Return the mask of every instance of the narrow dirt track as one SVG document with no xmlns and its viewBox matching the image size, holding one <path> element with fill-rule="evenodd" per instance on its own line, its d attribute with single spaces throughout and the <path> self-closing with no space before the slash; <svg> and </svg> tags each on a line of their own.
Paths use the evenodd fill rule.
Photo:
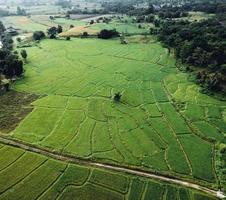
<svg viewBox="0 0 226 200">
<path fill-rule="evenodd" d="M 179 185 L 185 187 L 197 190 L 203 192 L 221 199 L 226 198 L 226 196 L 222 193 L 194 183 L 187 181 L 170 177 L 167 177 L 163 175 L 158 175 L 153 173 L 135 169 L 127 167 L 117 166 L 113 166 L 115 165 L 101 163 L 89 160 L 87 160 L 71 156 L 71 155 L 62 154 L 49 149 L 43 148 L 38 147 L 31 144 L 20 141 L 7 137 L 3 135 L 0 135 L 0 143 L 7 145 L 8 145 L 29 151 L 36 153 L 41 154 L 46 156 L 57 160 L 64 161 L 77 164 L 81 164 L 89 166 L 94 167 L 112 170 L 114 171 L 126 173 L 133 175 L 149 178 L 162 181 Z"/>
</svg>

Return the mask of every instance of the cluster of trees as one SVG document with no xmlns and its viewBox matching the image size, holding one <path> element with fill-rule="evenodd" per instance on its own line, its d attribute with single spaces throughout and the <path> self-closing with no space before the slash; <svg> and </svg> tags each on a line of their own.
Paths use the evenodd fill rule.
<svg viewBox="0 0 226 200">
<path fill-rule="evenodd" d="M 165 6 L 163 7 L 159 10 L 157 14 L 158 14 L 159 18 L 163 19 L 167 19 L 176 18 L 186 17 L 188 16 L 188 12 L 187 12 L 181 7 Z"/>
<path fill-rule="evenodd" d="M 0 40 L 2 44 L 4 49 L 7 49 L 12 50 L 13 46 L 13 41 L 11 35 L 5 33 L 5 29 L 6 30 L 2 22 L 0 20 Z"/>
<path fill-rule="evenodd" d="M 98 35 L 98 38 L 104 39 L 108 39 L 116 37 L 119 37 L 120 33 L 119 35 L 119 32 L 116 31 L 116 29 L 111 30 L 103 29 L 103 31 L 102 29 Z"/>
<path fill-rule="evenodd" d="M 21 76 L 24 70 L 23 69 L 23 62 L 20 60 L 17 52 L 12 53 L 12 45 L 13 41 L 10 35 L 6 34 L 5 32 L 5 28 L 2 22 L 0 22 L 0 40 L 3 44 L 3 46 L 0 50 L 0 74 L 2 74 L 10 78 L 17 76 Z M 23 51 L 22 55 L 26 57 L 27 57 Z"/>
<path fill-rule="evenodd" d="M 17 9 L 17 15 L 22 16 L 26 16 L 26 12 L 25 9 L 22 8 L 18 6 Z"/>
<path fill-rule="evenodd" d="M 33 40 L 38 41 L 39 41 L 45 38 L 45 33 L 42 31 L 35 31 L 33 34 Z"/>
<path fill-rule="evenodd" d="M 78 8 L 74 8 L 72 9 L 68 11 L 67 10 L 67 15 L 74 14 L 108 14 L 109 12 L 107 10 L 103 9 L 98 9 L 100 10 L 95 9 L 89 10 L 86 8 L 83 10 Z"/>
<path fill-rule="evenodd" d="M 167 20 L 163 22 L 159 31 L 159 39 L 170 48 L 174 48 L 175 50 L 176 57 L 180 59 L 184 63 L 196 67 L 200 67 L 204 69 L 197 74 L 197 81 L 204 85 L 209 89 L 214 91 L 224 89 L 221 87 L 225 84 L 226 68 L 226 27 L 216 18 L 212 18 L 199 22 L 177 21 L 171 20 Z"/>
<path fill-rule="evenodd" d="M 8 12 L 10 11 L 0 8 L 0 16 L 4 17 L 6 16 L 10 16 L 13 15 L 11 16 L 15 15 L 22 16 L 26 16 L 26 12 L 25 9 L 22 8 L 18 6 L 16 12 L 17 13 Z"/>
<path fill-rule="evenodd" d="M 0 52 L 0 73 L 4 74 L 5 75 L 10 78 L 17 76 L 18 76 L 22 75 L 23 71 L 23 62 L 19 59 L 18 55 L 13 53 L 7 49 L 1 49 Z"/>
<path fill-rule="evenodd" d="M 131 12 L 135 9 L 132 3 L 126 3 L 122 1 L 120 2 L 103 2 L 102 5 L 103 9 L 104 7 L 105 12 L 110 13 L 110 12 L 119 13 L 127 13 Z"/>
<path fill-rule="evenodd" d="M 225 13 L 226 11 L 226 3 L 224 2 L 208 2 L 204 3 L 193 3 L 185 4 L 183 7 L 184 10 L 191 11 L 191 10 L 195 11 L 199 11 L 209 13 L 219 14 L 220 13 Z"/>
<path fill-rule="evenodd" d="M 71 0 L 58 0 L 55 4 L 62 7 L 63 8 L 71 8 L 72 7 L 72 3 Z"/>
<path fill-rule="evenodd" d="M 58 25 L 58 27 L 52 26 L 54 27 L 49 28 L 47 31 L 47 33 L 50 39 L 55 39 L 57 35 L 58 34 L 63 32 L 63 30 L 62 26 Z"/>
</svg>

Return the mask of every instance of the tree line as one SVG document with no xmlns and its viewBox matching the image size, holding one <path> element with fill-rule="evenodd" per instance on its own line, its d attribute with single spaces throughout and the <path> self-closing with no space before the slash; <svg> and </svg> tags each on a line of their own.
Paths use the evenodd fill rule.
<svg viewBox="0 0 226 200">
<path fill-rule="evenodd" d="M 212 18 L 198 22 L 168 20 L 162 22 L 158 35 L 159 40 L 163 42 L 166 46 L 170 48 L 174 48 L 176 57 L 180 59 L 183 64 L 185 64 L 196 67 L 197 69 L 201 68 L 203 70 L 199 70 L 196 77 L 198 82 L 203 85 L 207 88 L 214 91 L 221 91 L 225 89 L 224 87 L 226 79 L 225 80 L 226 74 L 226 28 L 217 17 L 216 18 Z M 187 67 L 189 71 L 192 68 Z"/>
<path fill-rule="evenodd" d="M 18 52 L 13 52 L 13 41 L 10 35 L 4 32 L 6 30 L 2 22 L 0 20 L 0 40 L 3 46 L 2 47 L 0 50 L 0 74 L 2 74 L 6 76 L 6 77 L 10 79 L 11 78 L 21 76 L 24 70 L 23 67 L 23 62 L 19 57 Z M 25 55 L 24 52 L 21 54 Z"/>
<path fill-rule="evenodd" d="M 18 6 L 16 12 L 11 12 L 7 10 L 0 8 L 0 15 L 1 17 L 10 16 L 16 16 L 14 15 L 21 16 L 26 16 L 27 15 L 26 10 Z"/>
</svg>

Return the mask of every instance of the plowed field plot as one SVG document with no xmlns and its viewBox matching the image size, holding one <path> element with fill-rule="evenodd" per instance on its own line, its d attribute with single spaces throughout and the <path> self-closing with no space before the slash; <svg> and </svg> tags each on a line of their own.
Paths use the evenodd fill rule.
<svg viewBox="0 0 226 200">
<path fill-rule="evenodd" d="M 215 200 L 213 198 L 193 190 L 184 189 L 174 185 L 170 185 L 144 178 L 140 178 L 125 174 L 126 173 L 116 173 L 112 171 L 81 166 L 51 159 L 42 155 L 37 154 L 18 149 L 14 147 L 7 146 L 3 146 L 0 150 L 1 155 L 0 160 L 0 200 L 15 200 L 19 199 L 24 200 L 34 200 L 32 199 L 45 200 L 65 199 L 74 200 L 133 200 L 137 200 L 142 198 L 146 200 L 153 199 L 162 199 L 165 194 L 167 194 L 166 200 L 176 199 L 180 200 L 191 199 L 197 200 L 202 199 Z"/>
<path fill-rule="evenodd" d="M 225 118 L 226 103 L 200 93 L 199 88 L 187 80 L 186 76 L 182 73 L 176 72 L 175 61 L 159 43 L 152 43 L 146 44 L 132 43 L 122 46 L 118 40 L 79 39 L 72 39 L 71 41 L 53 40 L 45 40 L 40 43 L 40 47 L 32 47 L 26 49 L 29 55 L 26 67 L 25 78 L 15 84 L 14 89 L 21 92 L 34 93 L 42 97 L 32 103 L 34 110 L 10 133 L 11 137 L 40 146 L 79 157 L 106 163 L 134 167 L 145 170 L 156 171 L 162 174 L 172 175 L 201 182 L 212 186 L 217 185 L 218 179 L 215 167 L 215 142 L 225 143 L 224 135 L 226 131 Z M 73 194 L 74 185 L 64 189 L 62 195 Z M 113 97 L 119 91 L 122 95 L 120 102 L 114 102 Z M 136 181 L 137 190 L 143 190 L 145 186 L 140 181 Z M 174 102 L 183 102 L 184 108 L 178 108 Z M 81 190 L 84 192 L 93 184 L 89 184 Z M 164 193 L 167 197 L 171 198 L 169 193 Z M 74 194 L 79 194 L 82 192 L 77 190 Z M 187 195 L 182 190 L 181 195 Z"/>
</svg>

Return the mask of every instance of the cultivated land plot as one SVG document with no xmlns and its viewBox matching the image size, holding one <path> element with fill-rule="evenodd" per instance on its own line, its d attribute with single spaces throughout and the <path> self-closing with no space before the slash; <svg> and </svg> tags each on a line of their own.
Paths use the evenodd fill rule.
<svg viewBox="0 0 226 200">
<path fill-rule="evenodd" d="M 21 29 L 22 31 L 27 32 L 41 31 L 39 30 L 47 31 L 45 30 L 49 27 L 43 24 L 34 22 L 32 19 L 25 16 L 8 16 L 10 17 L 6 17 L 2 18 L 3 23 L 8 27 L 11 26 L 15 28 Z"/>
<path fill-rule="evenodd" d="M 154 170 L 164 174 L 169 174 L 198 180 L 211 184 L 216 184 L 216 174 L 214 166 L 214 143 L 209 142 L 209 137 L 220 142 L 224 142 L 225 124 L 225 103 L 199 93 L 198 87 L 188 81 L 183 73 L 178 73 L 174 65 L 175 61 L 159 43 L 150 43 L 146 44 L 132 43 L 122 46 L 118 40 L 79 39 L 72 39 L 71 41 L 53 40 L 45 40 L 40 43 L 40 48 L 34 47 L 26 49 L 29 56 L 26 68 L 25 78 L 17 82 L 14 86 L 15 90 L 43 95 L 43 97 L 32 103 L 34 110 L 9 134 L 13 137 L 34 144 L 77 156 L 83 158 L 121 165 L 127 165 L 148 170 Z M 121 102 L 117 103 L 111 100 L 115 92 L 122 92 Z M 172 98 L 179 102 L 185 102 L 185 108 L 180 110 L 174 105 Z M 203 112 L 198 116 L 194 113 L 198 106 Z M 73 188 L 68 188 L 67 192 L 71 193 Z M 144 187 L 138 182 L 140 190 Z M 209 133 L 208 127 L 212 127 Z"/>
<path fill-rule="evenodd" d="M 114 19 L 108 23 L 97 23 L 90 25 L 89 23 L 92 18 L 89 18 L 85 20 L 76 19 L 56 18 L 53 20 L 51 20 L 49 15 L 44 12 L 36 15 L 31 15 L 30 17 L 24 16 L 15 16 L 3 17 L 2 20 L 7 27 L 11 26 L 19 29 L 23 32 L 31 32 L 38 31 L 42 30 L 42 31 L 46 32 L 49 27 L 61 25 L 63 28 L 63 32 L 59 35 L 64 37 L 69 36 L 79 36 L 86 32 L 90 35 L 96 35 L 103 29 L 115 29 L 121 33 L 138 35 L 136 34 L 144 34 L 149 33 L 149 29 L 154 25 L 150 24 L 142 24 L 141 28 L 138 28 L 140 24 L 131 22 L 131 18 L 125 18 L 128 22 L 121 21 Z M 75 27 L 70 28 L 71 24 Z"/>
<path fill-rule="evenodd" d="M 76 165 L 51 159 L 45 156 L 12 147 L 5 145 L 3 145 L 4 155 L 1 154 L 0 171 L 0 200 L 11 200 L 18 199 L 29 200 L 33 199 L 46 200 L 64 199 L 75 200 L 119 200 L 148 199 L 162 199 L 165 193 L 170 193 L 167 191 L 173 191 L 173 198 L 177 197 L 178 200 L 185 200 L 185 196 L 188 200 L 193 200 L 206 199 L 213 200 L 216 198 L 209 197 L 196 191 L 188 189 L 184 189 L 174 185 L 170 185 L 152 180 L 151 179 L 139 178 L 123 173 L 116 173 L 116 172 Z M 165 199 L 172 200 L 170 196 Z M 3 162 L 6 165 L 3 167 Z M 13 157 L 14 159 L 8 159 Z"/>
</svg>

